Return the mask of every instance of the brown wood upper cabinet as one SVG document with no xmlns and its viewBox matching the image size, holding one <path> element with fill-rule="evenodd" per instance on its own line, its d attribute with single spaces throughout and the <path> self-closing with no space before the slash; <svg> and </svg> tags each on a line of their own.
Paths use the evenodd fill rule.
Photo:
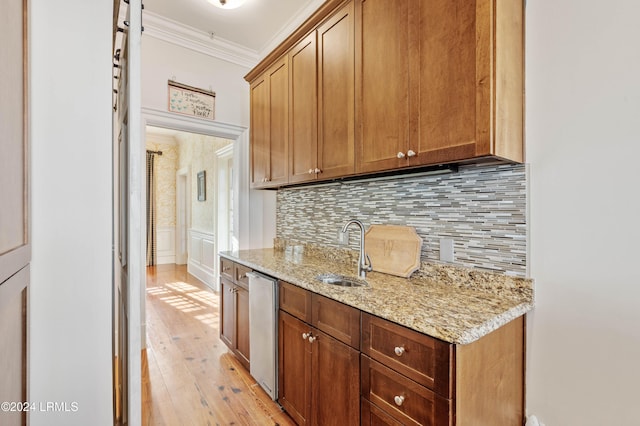
<svg viewBox="0 0 640 426">
<path fill-rule="evenodd" d="M 259 188 L 438 164 L 469 161 L 489 157 L 515 162 L 523 162 L 523 42 L 523 0 L 398 0 L 392 3 L 381 0 L 327 0 L 310 18 L 245 77 L 251 83 L 252 187 Z"/>
<path fill-rule="evenodd" d="M 338 177 L 353 174 L 355 170 L 354 126 L 354 23 L 353 2 L 348 2 L 321 25 L 295 45 L 288 53 L 290 70 L 289 127 L 289 184 Z"/>
<path fill-rule="evenodd" d="M 356 173 L 363 173 L 417 166 L 467 160 L 479 157 L 491 156 L 517 162 L 523 162 L 523 6 L 521 1 L 505 0 L 403 0 L 395 2 L 392 7 L 384 0 L 356 0 L 356 122 L 357 136 Z"/>
<path fill-rule="evenodd" d="M 288 147 L 288 112 L 289 108 L 288 87 L 288 57 L 284 56 L 276 62 L 250 85 L 251 142 L 250 146 L 251 158 L 251 188 L 262 188 L 279 186 L 287 183 L 288 179 L 287 157 Z"/>
</svg>

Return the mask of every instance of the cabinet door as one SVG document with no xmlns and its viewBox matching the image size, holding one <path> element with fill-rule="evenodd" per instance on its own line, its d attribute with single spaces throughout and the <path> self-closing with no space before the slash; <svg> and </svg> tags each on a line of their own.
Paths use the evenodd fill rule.
<svg viewBox="0 0 640 426">
<path fill-rule="evenodd" d="M 248 369 L 250 368 L 250 339 L 249 316 L 249 291 L 241 286 L 235 286 L 235 301 L 236 315 L 235 319 L 236 327 L 235 342 L 236 344 L 235 351 L 241 363 Z"/>
<path fill-rule="evenodd" d="M 318 166 L 317 133 L 317 60 L 316 33 L 312 32 L 295 46 L 289 54 L 290 85 L 289 90 L 290 101 L 289 118 L 289 183 L 303 182 L 316 179 Z"/>
<path fill-rule="evenodd" d="M 235 319 L 236 315 L 235 310 L 235 300 L 234 293 L 235 285 L 229 281 L 221 277 L 220 298 L 220 322 L 220 338 L 232 351 L 235 347 L 235 332 L 236 328 Z"/>
<path fill-rule="evenodd" d="M 251 96 L 251 186 L 256 188 L 276 186 L 286 183 L 288 178 L 287 156 L 288 152 L 288 61 L 286 56 L 277 62 L 260 77 L 252 83 L 250 88 Z"/>
<path fill-rule="evenodd" d="M 313 405 L 312 416 L 314 425 L 360 425 L 360 374 L 359 351 L 313 328 L 312 332 L 315 339 L 312 344 L 312 365 L 311 369 L 313 373 L 312 381 L 313 385 L 312 400 Z"/>
<path fill-rule="evenodd" d="M 281 310 L 279 310 L 279 352 L 278 401 L 299 426 L 310 423 L 311 407 L 311 344 L 302 335 L 310 332 L 312 327 Z"/>
<path fill-rule="evenodd" d="M 28 93 L 29 66 L 28 61 L 29 32 L 27 26 L 29 1 L 19 0 L 3 0 L 0 26 L 3 31 L 3 42 L 0 46 L 0 94 L 0 213 L 0 372 L 0 401 L 26 401 L 29 394 L 27 386 L 28 341 L 28 297 L 30 277 L 31 239 L 29 226 L 30 220 L 29 168 L 28 129 L 29 98 Z M 9 412 L 1 411 L 0 422 L 4 425 L 18 425 L 27 423 L 26 412 Z"/>
<path fill-rule="evenodd" d="M 385 170 L 408 166 L 407 148 L 409 141 L 409 99 L 411 95 L 409 88 L 409 14 L 412 7 L 416 7 L 420 0 L 397 0 L 391 8 L 388 1 L 380 0 L 357 0 L 356 5 L 356 127 L 356 172 L 361 173 Z"/>
<path fill-rule="evenodd" d="M 349 2 L 317 29 L 318 45 L 318 95 L 319 99 L 318 112 L 318 166 L 320 170 L 318 178 L 322 179 L 353 174 L 355 170 L 354 139 L 354 14 L 353 2 Z"/>
<path fill-rule="evenodd" d="M 251 146 L 250 144 L 251 160 L 251 187 L 260 187 L 264 186 L 269 175 L 270 137 L 269 128 L 270 113 L 269 92 L 268 88 L 269 84 L 266 72 L 265 74 L 251 84 L 250 89 L 251 115 L 250 124 Z"/>
<path fill-rule="evenodd" d="M 472 2 L 465 0 L 420 0 L 411 8 L 410 23 L 412 30 L 409 56 L 411 93 L 418 95 L 410 98 L 412 112 L 417 124 L 411 128 L 409 148 L 417 154 L 410 159 L 410 165 L 432 164 L 476 157 L 476 146 L 488 145 L 490 135 L 486 126 L 489 122 L 489 115 L 492 104 L 490 93 L 491 88 L 490 63 L 488 51 L 480 52 L 475 49 L 483 47 L 484 37 L 489 35 L 490 24 L 480 25 L 476 20 L 476 10 L 490 7 L 490 1 L 480 0 Z"/>
<path fill-rule="evenodd" d="M 288 107 L 289 103 L 288 94 L 288 59 L 286 55 L 272 67 L 269 72 L 269 95 L 270 105 L 269 124 L 270 146 L 269 157 L 270 167 L 267 186 L 275 186 L 287 183 L 288 177 Z"/>
</svg>

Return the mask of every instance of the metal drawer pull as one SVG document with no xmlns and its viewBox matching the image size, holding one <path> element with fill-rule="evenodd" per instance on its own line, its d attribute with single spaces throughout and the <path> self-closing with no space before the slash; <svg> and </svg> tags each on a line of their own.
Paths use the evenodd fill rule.
<svg viewBox="0 0 640 426">
<path fill-rule="evenodd" d="M 397 347 L 395 347 L 394 351 L 397 356 L 402 356 L 405 351 L 405 348 L 401 346 Z"/>
<path fill-rule="evenodd" d="M 402 406 L 403 402 L 404 402 L 405 398 L 404 396 L 394 396 L 394 401 L 397 406 Z"/>
<path fill-rule="evenodd" d="M 228 266 L 227 267 L 223 267 L 223 272 L 224 272 L 228 271 L 232 268 Z"/>
</svg>

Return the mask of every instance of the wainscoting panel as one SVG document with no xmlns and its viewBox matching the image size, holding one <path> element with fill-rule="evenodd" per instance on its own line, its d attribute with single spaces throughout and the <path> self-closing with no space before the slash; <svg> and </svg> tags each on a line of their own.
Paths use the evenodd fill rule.
<svg viewBox="0 0 640 426">
<path fill-rule="evenodd" d="M 215 275 L 216 269 L 216 262 L 215 236 L 213 233 L 190 229 L 189 234 L 190 248 L 188 266 L 188 272 L 216 291 Z"/>
<path fill-rule="evenodd" d="M 175 226 L 158 226 L 156 229 L 156 236 L 157 264 L 171 264 L 175 263 Z"/>
</svg>

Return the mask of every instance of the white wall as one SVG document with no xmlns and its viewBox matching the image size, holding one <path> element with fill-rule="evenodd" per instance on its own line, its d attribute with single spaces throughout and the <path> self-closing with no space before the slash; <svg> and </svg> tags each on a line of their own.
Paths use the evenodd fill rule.
<svg viewBox="0 0 640 426">
<path fill-rule="evenodd" d="M 30 425 L 112 425 L 111 356 L 111 243 L 111 94 L 112 74 L 111 31 L 112 2 L 30 0 L 31 76 L 32 233 L 33 239 L 32 279 L 29 295 L 29 402 L 77 403 L 78 412 L 30 412 Z"/>
<path fill-rule="evenodd" d="M 215 108 L 215 121 L 249 127 L 249 85 L 243 78 L 249 69 L 235 64 L 208 56 L 143 34 L 142 49 L 142 74 L 143 78 L 142 101 L 143 107 L 167 111 L 168 90 L 167 85 L 169 80 L 175 77 L 177 82 L 208 90 L 212 90 L 216 93 Z"/>
<path fill-rule="evenodd" d="M 535 280 L 536 306 L 528 321 L 527 410 L 548 425 L 638 425 L 640 421 L 637 409 L 640 379 L 640 271 L 638 267 L 640 235 L 640 49 L 639 1 L 631 0 L 602 2 L 566 1 L 528 1 L 526 14 L 527 22 L 527 161 L 531 163 L 530 198 L 530 271 Z"/>
<path fill-rule="evenodd" d="M 250 122 L 249 85 L 243 78 L 250 69 L 215 58 L 145 35 L 142 46 L 142 97 L 143 107 L 163 111 L 167 111 L 167 81 L 175 77 L 178 82 L 206 89 L 210 88 L 216 92 L 216 121 L 233 125 L 248 127 Z M 234 157 L 243 156 L 235 160 L 234 167 L 238 178 L 237 215 L 236 241 L 241 249 L 249 248 L 272 247 L 275 234 L 275 192 L 249 190 L 248 132 L 235 142 Z"/>
</svg>

